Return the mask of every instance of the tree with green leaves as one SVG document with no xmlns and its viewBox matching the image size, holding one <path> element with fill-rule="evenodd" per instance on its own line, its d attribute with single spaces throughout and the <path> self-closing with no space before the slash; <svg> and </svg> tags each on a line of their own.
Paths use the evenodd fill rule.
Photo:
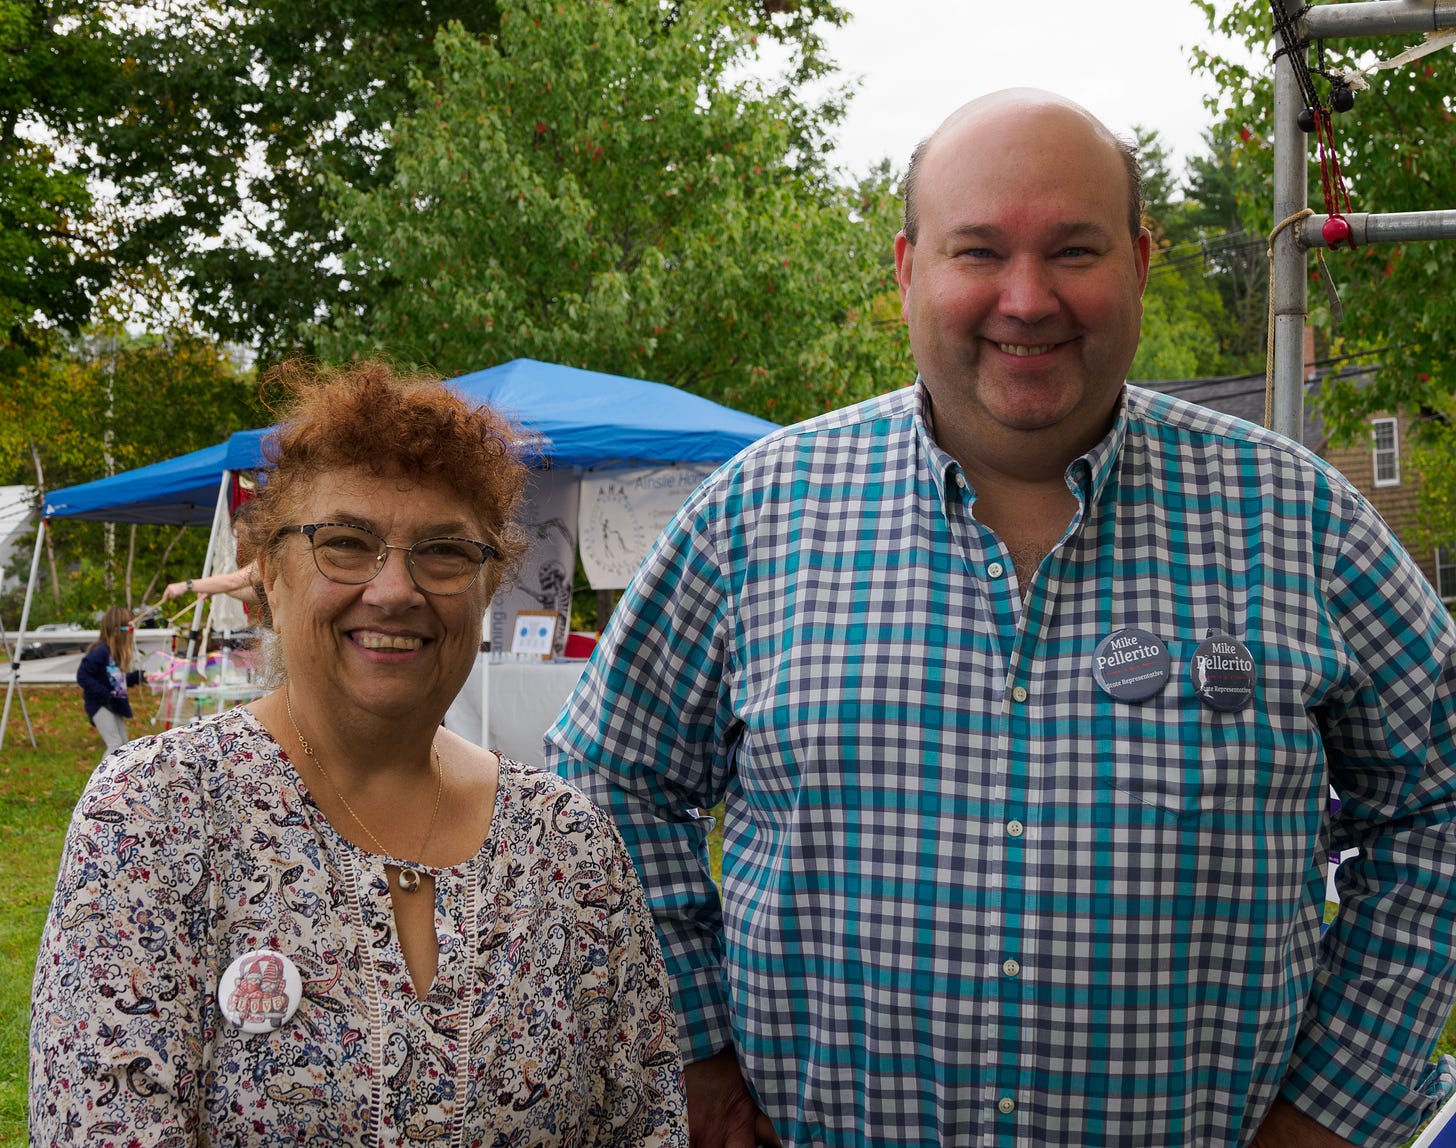
<svg viewBox="0 0 1456 1148">
<path fill-rule="evenodd" d="M 92 481 L 113 472 L 141 466 L 219 442 L 234 431 L 269 422 L 251 382 L 215 345 L 192 335 L 129 336 L 120 329 L 84 338 L 72 353 L 54 355 L 27 365 L 0 394 L 0 484 L 34 482 L 30 445 L 38 446 L 49 489 Z"/>
<path fill-rule="evenodd" d="M 341 231 L 352 241 L 343 263 L 361 304 L 318 325 L 315 342 L 325 358 L 385 352 L 450 373 L 521 356 L 656 379 L 777 418 L 857 398 L 859 384 L 814 349 L 827 338 L 842 352 L 857 334 L 873 342 L 884 334 L 867 316 L 873 296 L 892 284 L 891 241 L 898 217 L 892 178 L 884 170 L 854 190 L 842 187 L 822 163 L 822 126 L 836 114 L 745 78 L 756 26 L 732 0 L 684 5 L 666 22 L 656 0 L 566 5 L 518 0 L 502 3 L 500 33 L 486 38 L 454 25 L 435 38 L 436 67 L 415 75 L 413 109 L 393 130 L 394 168 L 390 181 L 364 191 L 333 181 Z"/>
<path fill-rule="evenodd" d="M 1170 157 L 1157 133 L 1136 127 L 1133 141 L 1140 160 L 1144 206 L 1143 222 L 1152 233 L 1152 254 L 1144 303 L 1142 334 L 1130 378 L 1151 381 L 1189 378 L 1224 373 L 1218 333 L 1225 324 L 1222 299 L 1206 274 L 1207 236 L 1193 218 L 1194 205 L 1184 197 L 1170 166 Z"/>
<path fill-rule="evenodd" d="M 1262 371 L 1265 365 L 1268 287 L 1267 233 L 1251 226 L 1268 212 L 1269 186 L 1263 173 L 1245 159 L 1246 141 L 1236 135 L 1230 140 L 1228 133 L 1204 132 L 1204 152 L 1189 158 L 1181 216 L 1190 233 L 1185 239 L 1197 236 L 1204 273 L 1220 296 L 1222 317 L 1217 329 L 1219 364 L 1210 374 L 1242 374 Z"/>
<path fill-rule="evenodd" d="M 127 228 L 118 238 L 117 257 L 124 266 L 156 266 L 185 296 L 196 321 L 222 339 L 254 346 L 265 362 L 302 349 L 304 328 L 341 312 L 367 308 L 374 283 L 348 276 L 341 262 L 353 243 L 326 202 L 344 190 L 365 193 L 395 180 L 395 127 L 411 106 L 413 85 L 436 82 L 443 59 L 434 42 L 442 26 L 487 41 L 498 35 L 503 6 L 491 0 L 425 0 L 404 6 L 389 0 L 260 0 L 241 7 L 216 0 L 184 0 L 172 4 L 136 3 L 137 17 L 117 20 L 120 114 L 95 121 L 82 137 L 97 171 L 113 182 Z M 732 10 L 758 35 L 791 45 L 797 83 L 820 76 L 825 69 L 817 31 L 822 21 L 841 21 L 844 13 L 827 0 L 738 0 Z M 657 4 L 638 13 L 651 29 L 696 20 L 696 4 Z M 819 144 L 817 120 L 792 125 L 808 152 Z M 703 46 L 705 60 L 714 58 L 720 33 L 714 29 Z M 601 5 L 593 1 L 561 6 L 562 16 Z"/>
<path fill-rule="evenodd" d="M 38 485 L 37 459 L 48 491 L 89 481 L 216 444 L 234 431 L 272 421 L 259 402 L 252 381 L 212 344 L 190 335 L 130 337 L 119 331 L 84 339 L 73 352 L 36 358 L 17 369 L 0 394 L 0 484 Z M 167 581 L 188 576 L 201 567 L 207 532 L 195 531 L 180 540 L 174 528 L 155 526 L 128 527 L 118 535 L 101 524 L 57 519 L 49 534 L 55 561 L 48 564 L 52 593 L 40 600 L 50 606 L 33 620 L 81 620 L 114 603 L 134 605 Z M 29 554 L 21 554 L 14 573 L 29 565 Z"/>
<path fill-rule="evenodd" d="M 1267 294 L 1266 240 L 1245 229 L 1245 204 L 1264 198 L 1267 186 L 1240 157 L 1241 142 L 1235 147 L 1211 133 L 1204 133 L 1204 153 L 1189 158 L 1181 180 L 1172 173 L 1169 154 L 1156 133 L 1135 129 L 1135 141 L 1143 171 L 1144 221 L 1153 234 L 1153 251 L 1144 306 L 1143 337 L 1130 375 L 1135 379 L 1160 380 L 1237 375 L 1263 371 Z"/>
<path fill-rule="evenodd" d="M 30 0 L 0 0 L 0 379 L 52 345 L 57 329 L 78 330 L 90 316 L 93 299 L 110 281 L 112 270 L 105 243 L 98 236 L 91 190 L 81 170 L 63 163 L 59 150 L 88 121 L 105 115 L 110 107 L 110 80 L 115 68 L 110 35 L 96 3 Z"/>
</svg>

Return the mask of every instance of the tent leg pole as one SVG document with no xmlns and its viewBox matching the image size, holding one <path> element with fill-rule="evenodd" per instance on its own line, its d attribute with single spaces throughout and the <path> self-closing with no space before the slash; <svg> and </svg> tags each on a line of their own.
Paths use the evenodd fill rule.
<svg viewBox="0 0 1456 1148">
<path fill-rule="evenodd" d="M 186 702 L 186 690 L 191 683 L 191 679 L 196 663 L 198 635 L 206 633 L 200 630 L 205 603 L 199 599 L 194 605 L 192 621 L 188 636 L 187 659 L 182 686 L 176 693 L 176 701 L 168 722 L 169 727 L 183 724 L 182 720 Z M 222 472 L 202 577 L 209 576 L 212 569 L 217 537 L 227 508 L 232 471 L 225 469 Z M 206 655 L 204 639 L 202 654 Z"/>
<path fill-rule="evenodd" d="M 11 663 L 11 670 L 3 713 L 0 717 L 0 750 L 4 745 L 4 739 L 11 707 L 12 698 L 18 689 L 20 669 L 19 654 L 22 648 L 39 568 L 39 560 L 42 550 L 47 521 L 43 516 L 39 521 L 25 599 L 23 604 L 16 646 L 16 657 Z M 35 747 L 33 731 L 30 744 Z M 29 727 L 28 712 L 25 718 Z M 22 696 L 22 710 L 24 710 L 24 701 Z"/>
<path fill-rule="evenodd" d="M 16 695 L 19 700 L 22 713 L 32 748 L 37 748 L 33 727 L 28 714 L 28 710 L 24 696 L 17 683 Z M 3 643 L 6 657 L 11 666 L 18 674 L 20 644 L 19 639 L 13 652 L 7 640 Z M 0 633 L 4 630 L 3 616 L 0 616 Z M 0 740 L 2 746 L 4 740 Z M 7 696 L 7 705 L 9 700 Z"/>
</svg>

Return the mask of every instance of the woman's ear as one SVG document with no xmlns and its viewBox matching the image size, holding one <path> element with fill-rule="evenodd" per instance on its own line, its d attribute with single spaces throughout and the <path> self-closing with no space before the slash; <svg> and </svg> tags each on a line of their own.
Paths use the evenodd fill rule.
<svg viewBox="0 0 1456 1148">
<path fill-rule="evenodd" d="M 276 563 L 270 560 L 270 555 L 265 548 L 258 552 L 253 562 L 256 572 L 256 581 L 262 585 L 265 591 L 271 591 L 277 576 Z"/>
<path fill-rule="evenodd" d="M 259 551 L 254 561 L 257 583 L 263 588 L 260 604 L 264 606 L 266 622 L 275 633 L 279 632 L 277 604 L 283 597 L 274 593 L 282 563 L 275 556 L 271 556 L 265 548 Z"/>
</svg>

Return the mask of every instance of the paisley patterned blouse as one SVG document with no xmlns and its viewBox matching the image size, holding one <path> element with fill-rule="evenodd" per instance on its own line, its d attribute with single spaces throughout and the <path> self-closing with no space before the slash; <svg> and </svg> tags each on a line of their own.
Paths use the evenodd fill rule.
<svg viewBox="0 0 1456 1148">
<path fill-rule="evenodd" d="M 555 776 L 504 759 L 489 836 L 476 856 L 457 867 L 433 868 L 439 972 L 427 995 L 417 996 L 394 931 L 385 860 L 344 840 L 317 809 L 285 753 L 249 712 L 240 708 L 203 722 L 133 742 L 104 759 L 75 810 L 37 963 L 31 1027 L 30 1130 L 33 1144 L 209 1146 L 301 1143 L 340 1145 L 687 1145 L 681 1070 L 662 956 L 638 882 L 613 825 L 573 789 Z M 289 957 L 303 978 L 301 1007 L 277 1031 L 247 1034 L 226 1019 L 217 999 L 219 979 L 235 958 L 265 948 Z"/>
</svg>

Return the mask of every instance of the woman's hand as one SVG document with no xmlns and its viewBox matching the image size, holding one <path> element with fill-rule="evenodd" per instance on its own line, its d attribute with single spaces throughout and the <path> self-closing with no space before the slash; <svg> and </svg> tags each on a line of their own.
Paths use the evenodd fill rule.
<svg viewBox="0 0 1456 1148">
<path fill-rule="evenodd" d="M 162 601 L 165 602 L 179 597 L 191 591 L 193 587 L 191 579 L 186 581 L 169 583 L 165 588 L 162 595 Z M 198 600 L 205 601 L 209 595 L 204 592 L 197 592 Z"/>
</svg>

